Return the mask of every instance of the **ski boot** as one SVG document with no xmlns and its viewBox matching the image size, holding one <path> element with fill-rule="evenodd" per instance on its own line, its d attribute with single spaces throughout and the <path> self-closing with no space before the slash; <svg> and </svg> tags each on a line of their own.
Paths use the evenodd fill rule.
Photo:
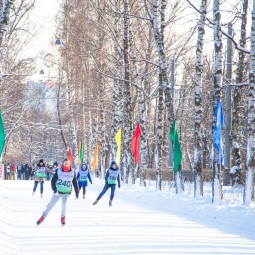
<svg viewBox="0 0 255 255">
<path fill-rule="evenodd" d="M 37 225 L 39 225 L 44 221 L 45 217 L 46 216 L 41 216 L 37 222 Z"/>
<path fill-rule="evenodd" d="M 93 204 L 94 205 L 96 205 L 97 204 L 99 200 L 97 198 Z"/>
<path fill-rule="evenodd" d="M 63 227 L 65 224 L 65 216 L 64 216 L 62 217 L 61 218 L 61 223 Z"/>
</svg>

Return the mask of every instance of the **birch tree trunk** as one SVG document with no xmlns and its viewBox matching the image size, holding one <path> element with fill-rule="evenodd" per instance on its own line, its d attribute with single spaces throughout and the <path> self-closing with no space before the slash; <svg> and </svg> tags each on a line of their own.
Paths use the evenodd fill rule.
<svg viewBox="0 0 255 255">
<path fill-rule="evenodd" d="M 111 160 L 115 160 L 117 148 L 115 140 L 115 136 L 119 128 L 122 127 L 122 117 L 123 111 L 121 110 L 122 108 L 122 93 L 119 81 L 119 76 L 118 69 L 119 71 L 119 66 L 121 66 L 119 53 L 118 47 L 119 33 L 119 19 L 118 10 L 117 5 L 118 7 L 119 0 L 115 0 L 114 4 L 116 13 L 114 19 L 114 37 L 115 39 L 113 43 L 114 43 L 114 59 L 113 57 L 114 73 L 113 85 L 112 96 L 112 110 L 113 108 L 112 117 L 111 135 L 110 150 L 110 156 Z"/>
<path fill-rule="evenodd" d="M 213 24 L 214 30 L 214 41 L 215 59 L 214 82 L 214 106 L 213 108 L 214 110 L 217 104 L 217 100 L 221 98 L 222 78 L 222 41 L 221 24 L 221 20 L 219 4 L 219 0 L 214 0 L 213 5 L 213 18 L 214 26 Z M 215 203 L 219 203 L 221 200 L 221 192 L 220 169 L 220 165 L 218 165 L 218 161 L 219 155 L 216 149 L 214 147 L 214 151 L 212 161 L 213 159 L 212 166 L 212 174 L 213 172 L 212 181 L 212 202 Z M 216 122 L 216 117 L 217 116 L 213 115 L 213 132 L 214 130 L 214 126 Z"/>
<path fill-rule="evenodd" d="M 161 30 L 159 30 L 158 19 L 158 0 L 153 0 L 152 3 L 153 7 L 152 8 L 152 12 L 149 11 L 146 0 L 144 0 L 144 5 L 150 19 L 151 24 L 153 29 L 154 39 L 157 49 L 158 56 L 159 60 L 159 71 L 161 75 L 163 84 L 164 92 L 164 98 L 167 109 L 167 115 L 168 121 L 170 125 L 173 123 L 174 117 L 173 104 L 171 94 L 171 92 L 168 80 L 166 70 L 166 62 L 165 58 L 164 41 L 163 43 L 164 35 L 164 28 L 165 26 L 164 13 L 166 6 L 166 1 L 164 0 L 161 1 L 161 10 L 160 8 L 161 16 Z M 181 179 L 180 174 L 176 174 L 176 183 L 181 183 Z"/>
<path fill-rule="evenodd" d="M 2 0 L 0 3 L 0 10 L 1 14 L 0 19 L 0 48 L 1 48 L 5 31 L 9 21 L 9 17 L 11 9 L 15 1 L 16 0 Z"/>
<path fill-rule="evenodd" d="M 241 160 L 240 145 L 238 131 L 240 116 L 240 104 L 241 100 L 240 87 L 236 86 L 234 89 L 232 107 L 232 128 L 231 132 L 232 152 L 232 165 L 230 173 L 232 178 L 232 186 L 236 183 L 240 183 L 241 167 Z M 248 0 L 243 0 L 243 9 L 241 13 L 242 16 L 241 27 L 240 45 L 242 48 L 246 48 L 246 40 L 247 42 L 246 36 L 247 18 L 248 4 Z M 242 51 L 238 51 L 238 63 L 236 73 L 236 83 L 239 84 L 243 82 L 244 78 L 244 68 L 243 68 L 245 60 L 245 53 Z"/>
<path fill-rule="evenodd" d="M 157 143 L 156 150 L 156 175 L 156 189 L 161 190 L 162 188 L 162 168 L 161 170 L 162 164 L 162 146 L 163 126 L 163 86 L 162 75 L 160 72 L 159 77 L 158 95 L 157 114 L 157 119 L 156 138 Z"/>
<path fill-rule="evenodd" d="M 142 186 L 146 186 L 146 181 L 145 179 L 147 170 L 151 164 L 150 163 L 150 155 L 149 150 L 150 152 L 150 147 L 148 139 L 145 140 L 145 132 L 142 128 L 141 143 L 141 157 L 140 178 L 140 185 Z M 149 127 L 151 124 L 149 118 L 146 118 L 147 117 L 151 115 L 152 108 L 151 105 L 151 101 L 147 99 L 147 103 L 145 100 L 145 105 L 144 107 L 146 111 L 145 115 L 143 115 L 145 118 L 145 123 L 144 127 L 145 126 Z M 149 63 L 147 62 L 146 61 L 144 73 L 146 74 L 143 81 L 144 83 L 144 89 L 150 93 L 150 82 L 147 74 L 149 73 Z M 152 49 L 152 32 L 150 29 L 148 39 L 148 44 L 146 52 L 146 60 L 150 60 L 151 59 Z M 140 119 L 141 124 L 142 123 L 142 119 Z"/>
<path fill-rule="evenodd" d="M 77 138 L 76 125 L 74 116 L 74 112 L 72 98 L 70 85 L 68 85 L 68 104 L 70 123 L 70 135 L 71 147 L 74 159 L 73 164 L 74 169 L 77 171 L 78 169 L 78 149 Z"/>
<path fill-rule="evenodd" d="M 246 163 L 247 165 L 245 183 L 243 200 L 246 205 L 250 204 L 251 200 L 254 196 L 254 148 L 255 116 L 254 109 L 255 93 L 254 89 L 255 83 L 255 77 L 254 79 L 255 71 L 255 0 L 253 0 L 252 20 L 251 33 L 251 38 L 250 61 L 249 84 L 248 107 L 248 123 L 247 130 L 248 128 L 247 147 L 247 161 Z"/>
<path fill-rule="evenodd" d="M 203 53 L 205 26 L 207 0 L 202 0 L 200 10 L 200 19 L 198 23 L 198 34 L 196 54 L 196 63 L 195 86 L 195 119 L 194 142 L 194 169 L 195 173 L 194 180 L 194 197 L 200 197 L 203 193 L 202 169 L 201 156 L 201 132 L 202 110 L 202 80 L 203 58 Z"/>
<path fill-rule="evenodd" d="M 92 121 L 91 110 L 89 113 L 89 133 L 90 135 L 88 137 L 88 157 L 90 161 L 89 163 L 92 165 L 93 159 L 93 155 L 95 146 L 94 139 L 93 126 Z"/>
<path fill-rule="evenodd" d="M 144 176 L 144 171 L 146 163 L 146 145 L 147 141 L 146 137 L 145 120 L 145 99 L 142 92 L 143 91 L 142 84 L 139 80 L 138 77 L 139 76 L 138 72 L 137 57 L 136 59 L 135 45 L 131 22 L 130 21 L 129 27 L 129 31 L 131 59 L 133 70 L 134 79 L 134 83 L 136 87 L 137 96 L 138 100 L 138 117 L 140 125 L 141 130 L 142 132 L 140 140 L 140 163 L 139 167 L 140 173 L 140 185 L 145 186 L 144 181 L 145 183 Z M 136 174 L 133 170 L 132 175 L 132 180 L 133 184 L 135 184 Z M 138 168 L 138 166 L 135 167 Z"/>
<path fill-rule="evenodd" d="M 131 154 L 130 146 L 131 138 L 131 106 L 130 83 L 130 75 L 129 52 L 129 0 L 124 0 L 124 32 L 123 37 L 124 59 L 124 76 L 125 82 L 124 80 L 123 101 L 123 111 L 124 109 L 123 120 L 123 164 L 124 162 L 123 169 L 123 178 L 125 183 L 128 183 L 129 172 L 130 168 Z"/>
</svg>

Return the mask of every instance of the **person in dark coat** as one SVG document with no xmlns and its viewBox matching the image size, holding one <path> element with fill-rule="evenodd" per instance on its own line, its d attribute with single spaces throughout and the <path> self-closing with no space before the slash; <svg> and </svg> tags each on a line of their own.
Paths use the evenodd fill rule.
<svg viewBox="0 0 255 255">
<path fill-rule="evenodd" d="M 117 165 L 115 161 L 112 161 L 110 165 L 110 168 L 107 170 L 105 178 L 105 185 L 103 189 L 93 204 L 94 205 L 96 205 L 101 198 L 106 192 L 110 187 L 111 189 L 110 199 L 109 202 L 109 206 L 112 206 L 112 202 L 113 200 L 116 187 L 117 182 L 120 189 L 120 183 L 119 170 Z"/>
<path fill-rule="evenodd" d="M 60 198 L 62 199 L 61 218 L 61 225 L 65 225 L 66 208 L 67 200 L 70 195 L 72 191 L 72 186 L 74 187 L 76 199 L 78 199 L 79 194 L 79 190 L 75 172 L 71 167 L 71 163 L 69 159 L 64 159 L 62 165 L 58 168 L 51 181 L 51 185 L 53 192 L 53 193 L 52 197 L 50 201 L 43 212 L 42 216 L 38 219 L 37 224 L 37 225 L 41 224 L 48 214 L 52 208 L 53 208 Z"/>
<path fill-rule="evenodd" d="M 27 162 L 24 166 L 24 170 L 25 180 L 29 180 L 29 175 L 30 177 L 29 170 L 29 165 Z"/>
</svg>

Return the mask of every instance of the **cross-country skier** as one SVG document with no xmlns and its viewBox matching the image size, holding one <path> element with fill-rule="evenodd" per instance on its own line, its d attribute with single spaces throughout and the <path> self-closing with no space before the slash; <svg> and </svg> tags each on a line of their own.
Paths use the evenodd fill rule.
<svg viewBox="0 0 255 255">
<path fill-rule="evenodd" d="M 35 172 L 34 178 L 34 182 L 33 193 L 32 194 L 33 196 L 37 188 L 38 183 L 40 183 L 40 192 L 41 198 L 43 197 L 44 183 L 46 176 L 46 172 L 49 170 L 46 167 L 44 162 L 43 159 L 40 159 L 40 160 L 36 167 Z"/>
<path fill-rule="evenodd" d="M 41 224 L 50 211 L 55 205 L 60 198 L 62 199 L 61 220 L 61 225 L 65 225 L 66 206 L 68 197 L 69 197 L 72 191 L 72 184 L 74 187 L 76 199 L 78 199 L 79 193 L 78 185 L 75 172 L 71 167 L 71 163 L 69 159 L 64 159 L 62 165 L 58 168 L 51 181 L 52 190 L 54 191 L 53 195 L 50 201 L 43 212 L 42 216 L 38 219 L 37 224 L 37 225 Z"/>
<path fill-rule="evenodd" d="M 85 199 L 86 189 L 86 188 L 88 184 L 88 179 L 92 185 L 92 181 L 88 167 L 89 166 L 85 163 L 83 163 L 80 168 L 79 173 L 78 171 L 77 177 L 79 189 L 80 192 L 81 188 L 83 188 L 83 199 Z"/>
<path fill-rule="evenodd" d="M 116 185 L 117 181 L 118 183 L 118 188 L 120 188 L 120 183 L 119 170 L 117 165 L 115 161 L 112 161 L 110 165 L 110 168 L 107 170 L 105 178 L 105 185 L 102 191 L 97 198 L 93 204 L 94 205 L 96 205 L 100 199 L 105 193 L 109 188 L 111 188 L 111 192 L 110 197 L 109 206 L 112 206 L 112 199 L 113 201 Z"/>
</svg>

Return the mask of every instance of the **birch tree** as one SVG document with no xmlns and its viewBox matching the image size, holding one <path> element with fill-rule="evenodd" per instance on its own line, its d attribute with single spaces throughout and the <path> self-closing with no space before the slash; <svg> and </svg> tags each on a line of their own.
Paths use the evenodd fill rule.
<svg viewBox="0 0 255 255">
<path fill-rule="evenodd" d="M 221 27 L 221 18 L 220 7 L 219 9 L 220 4 L 219 0 L 214 0 L 213 5 L 213 20 L 214 24 L 213 28 L 214 34 L 214 41 L 215 59 L 214 82 L 214 100 L 213 105 L 214 105 L 213 109 L 215 109 L 217 102 L 221 97 L 222 79 L 222 34 L 220 29 Z M 221 200 L 221 191 L 220 170 L 221 166 L 219 165 L 218 164 L 219 155 L 216 149 L 214 148 L 212 167 L 213 174 L 212 179 L 212 202 L 215 203 L 219 203 Z M 213 123 L 213 130 L 216 123 L 216 117 L 214 114 Z"/>
<path fill-rule="evenodd" d="M 233 97 L 232 110 L 232 128 L 231 132 L 232 146 L 232 165 L 230 173 L 233 177 L 232 178 L 232 184 L 240 183 L 241 165 L 240 138 L 238 132 L 238 128 L 240 125 L 241 98 L 240 88 L 241 87 L 237 86 L 234 89 Z M 247 36 L 246 28 L 247 26 L 248 1 L 249 0 L 243 0 L 242 10 L 241 15 L 241 26 L 240 45 L 242 48 L 246 48 Z M 236 72 L 236 83 L 241 84 L 244 80 L 244 70 L 245 56 L 246 54 L 242 51 L 238 51 L 238 62 Z"/>
<path fill-rule="evenodd" d="M 203 55 L 204 38 L 205 28 L 205 20 L 207 4 L 207 0 L 202 0 L 200 10 L 200 19 L 198 23 L 198 35 L 196 53 L 196 63 L 195 86 L 195 120 L 194 143 L 194 169 L 195 173 L 194 182 L 194 196 L 197 197 L 201 196 L 203 193 L 202 169 L 201 160 L 201 132 L 202 110 L 202 79 L 203 59 L 202 61 Z"/>
<path fill-rule="evenodd" d="M 250 204 L 251 200 L 254 196 L 254 147 L 255 117 L 254 109 L 255 95 L 254 87 L 255 85 L 255 48 L 255 0 L 253 1 L 252 18 L 251 32 L 250 57 L 250 61 L 249 84 L 249 89 L 247 109 L 248 120 L 247 127 L 248 131 L 247 142 L 247 149 L 246 174 L 244 192 L 243 200 L 245 204 Z"/>
<path fill-rule="evenodd" d="M 124 167 L 123 165 L 124 182 L 128 184 L 128 180 L 131 164 L 130 166 L 131 158 L 130 144 L 131 140 L 131 106 L 130 83 L 130 69 L 129 50 L 130 52 L 129 45 L 129 0 L 124 0 L 124 7 L 123 40 L 123 46 L 124 68 L 124 78 L 123 101 L 123 155 L 123 159 Z"/>
<path fill-rule="evenodd" d="M 0 3 L 0 14 L 1 12 L 0 21 L 0 48 L 2 45 L 4 34 L 5 32 L 9 22 L 9 18 L 11 10 L 12 7 L 15 1 L 16 0 L 1 0 Z"/>
</svg>

